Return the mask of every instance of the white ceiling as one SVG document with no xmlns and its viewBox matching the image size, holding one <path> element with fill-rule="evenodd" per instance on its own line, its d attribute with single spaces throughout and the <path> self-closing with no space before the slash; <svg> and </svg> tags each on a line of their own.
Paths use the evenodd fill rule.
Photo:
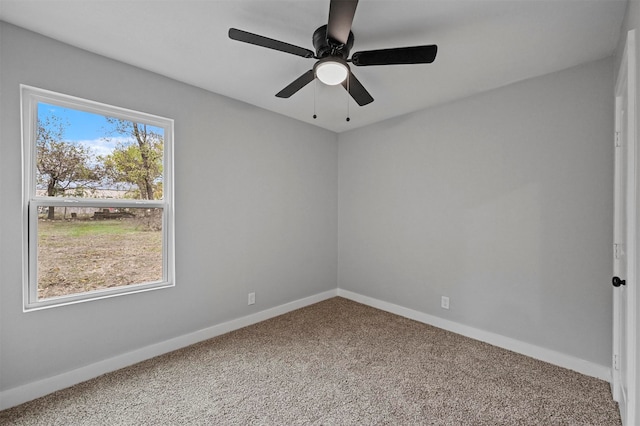
<svg viewBox="0 0 640 426">
<path fill-rule="evenodd" d="M 352 26 L 355 39 L 352 51 L 430 44 L 438 44 L 438 56 L 433 64 L 351 67 L 354 73 L 376 100 L 363 108 L 351 100 L 342 86 L 332 87 L 311 83 L 288 99 L 275 98 L 276 93 L 313 66 L 313 60 L 230 40 L 227 35 L 228 29 L 234 27 L 313 50 L 311 39 L 314 29 L 327 23 L 329 0 L 153 0 L 0 0 L 0 19 L 90 51 L 153 71 L 180 81 L 338 132 L 344 131 L 526 79 L 613 55 L 626 8 L 627 0 L 360 0 Z M 348 107 L 351 121 L 345 122 Z M 318 118 L 313 120 L 314 104 Z"/>
</svg>

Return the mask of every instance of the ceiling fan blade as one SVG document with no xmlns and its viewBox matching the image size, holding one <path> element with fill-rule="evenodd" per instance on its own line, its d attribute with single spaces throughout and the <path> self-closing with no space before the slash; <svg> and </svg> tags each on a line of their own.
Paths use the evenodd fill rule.
<svg viewBox="0 0 640 426">
<path fill-rule="evenodd" d="M 228 34 L 231 39 L 263 47 L 288 53 L 306 58 L 313 58 L 315 55 L 313 51 L 287 43 L 248 32 L 230 27 Z"/>
<path fill-rule="evenodd" d="M 314 80 L 315 76 L 313 70 L 309 70 L 276 94 L 276 97 L 284 98 L 288 98 L 294 94 L 305 86 L 309 83 Z"/>
<path fill-rule="evenodd" d="M 355 76 L 354 74 L 350 72 L 348 78 L 342 82 L 343 87 L 348 90 L 349 93 L 356 102 L 361 106 L 366 105 L 374 101 L 373 97 L 369 93 Z"/>
<path fill-rule="evenodd" d="M 347 44 L 352 25 L 352 23 L 358 2 L 358 0 L 331 0 L 330 5 L 327 33 L 328 37 L 342 44 Z"/>
<path fill-rule="evenodd" d="M 437 52 L 437 45 L 427 45 L 423 46 L 418 46 L 398 48 L 376 50 L 356 52 L 352 55 L 351 62 L 357 66 L 382 65 L 407 64 L 431 63 L 435 60 Z"/>
</svg>

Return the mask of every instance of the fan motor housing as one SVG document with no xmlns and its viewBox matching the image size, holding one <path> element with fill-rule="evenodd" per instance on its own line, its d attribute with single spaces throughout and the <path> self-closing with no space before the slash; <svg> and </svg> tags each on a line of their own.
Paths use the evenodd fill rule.
<svg viewBox="0 0 640 426">
<path fill-rule="evenodd" d="M 345 60 L 347 60 L 351 48 L 352 48 L 354 41 L 354 37 L 352 32 L 350 32 L 346 45 L 332 39 L 327 36 L 327 25 L 324 25 L 315 30 L 312 40 L 316 53 L 316 57 L 321 59 L 329 56 L 334 57 L 340 57 Z"/>
</svg>

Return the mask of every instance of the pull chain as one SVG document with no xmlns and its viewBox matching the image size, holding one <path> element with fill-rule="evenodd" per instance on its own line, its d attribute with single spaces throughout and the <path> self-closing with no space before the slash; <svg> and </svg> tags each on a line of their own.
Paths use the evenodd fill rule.
<svg viewBox="0 0 640 426">
<path fill-rule="evenodd" d="M 349 108 L 350 104 L 349 100 L 350 94 L 350 73 L 348 73 L 347 76 L 347 114 L 346 121 L 349 122 L 350 120 L 350 113 Z"/>
<path fill-rule="evenodd" d="M 350 120 L 350 104 L 349 100 L 350 96 L 350 74 L 347 75 L 346 83 L 347 95 L 346 99 L 347 103 L 347 114 L 346 121 L 349 122 Z M 316 107 L 317 101 L 317 89 L 318 85 L 317 80 L 316 78 L 314 81 L 314 92 L 313 115 L 313 119 L 317 119 Z"/>
<path fill-rule="evenodd" d="M 314 98 L 313 119 L 315 119 L 317 118 L 316 111 L 316 105 L 317 87 L 317 79 L 315 79 L 314 82 Z"/>
</svg>

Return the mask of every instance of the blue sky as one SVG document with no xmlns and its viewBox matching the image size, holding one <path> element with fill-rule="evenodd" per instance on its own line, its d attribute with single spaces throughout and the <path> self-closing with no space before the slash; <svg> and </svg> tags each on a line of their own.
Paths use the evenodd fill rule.
<svg viewBox="0 0 640 426">
<path fill-rule="evenodd" d="M 73 141 L 81 141 L 98 139 L 107 136 L 112 126 L 107 122 L 105 117 L 101 115 L 86 112 L 43 103 L 38 103 L 38 118 L 42 120 L 47 116 L 51 115 L 55 115 L 62 118 L 63 122 L 68 122 L 69 126 L 66 127 L 64 136 L 66 140 Z"/>
<path fill-rule="evenodd" d="M 64 140 L 68 142 L 77 143 L 90 147 L 95 155 L 106 155 L 111 153 L 117 142 L 123 141 L 130 138 L 130 135 L 117 134 L 113 133 L 114 125 L 108 123 L 105 116 L 101 115 L 39 102 L 38 105 L 38 120 L 44 120 L 47 116 L 54 115 L 61 118 L 62 122 L 66 124 L 64 135 Z M 163 130 L 155 127 L 150 128 L 162 135 Z"/>
</svg>

